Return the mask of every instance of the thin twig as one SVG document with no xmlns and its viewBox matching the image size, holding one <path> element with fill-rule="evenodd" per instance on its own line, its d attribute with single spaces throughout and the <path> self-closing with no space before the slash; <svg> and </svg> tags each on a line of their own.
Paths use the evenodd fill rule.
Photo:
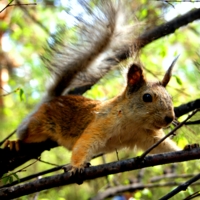
<svg viewBox="0 0 200 200">
<path fill-rule="evenodd" d="M 15 89 L 14 91 L 8 92 L 5 94 L 0 95 L 0 96 L 4 97 L 16 92 L 20 90 L 20 88 Z"/>
<path fill-rule="evenodd" d="M 2 12 L 9 7 L 14 6 L 24 6 L 37 5 L 37 3 L 25 3 L 23 4 L 24 3 L 20 4 L 16 3 L 18 4 L 10 4 L 15 0 L 11 0 L 0 12 L 1 13 Z"/>
<path fill-rule="evenodd" d="M 37 158 L 37 160 L 43 163 L 54 166 L 59 167 L 59 165 L 52 163 L 42 160 L 40 159 L 42 158 Z"/>
<path fill-rule="evenodd" d="M 193 199 L 198 196 L 200 196 L 200 191 L 198 191 L 190 195 L 184 199 L 182 200 L 189 200 Z"/>
<path fill-rule="evenodd" d="M 37 5 L 37 3 L 19 3 L 10 5 L 11 6 L 24 6 Z"/>
<path fill-rule="evenodd" d="M 60 165 L 62 166 L 55 167 L 48 170 L 43 171 L 38 173 L 27 176 L 23 178 L 20 178 L 20 183 L 30 180 L 39 176 L 45 175 L 49 173 L 51 173 L 57 171 L 61 169 L 65 166 L 67 165 Z M 9 187 L 15 185 L 19 183 L 18 181 L 13 181 L 13 182 L 0 187 L 0 189 L 2 188 Z"/>
<path fill-rule="evenodd" d="M 150 182 L 153 182 L 151 183 L 159 181 L 163 179 L 168 179 L 183 178 L 189 178 L 194 176 L 197 174 L 172 174 L 171 173 L 161 176 L 157 176 L 150 179 Z"/>
<path fill-rule="evenodd" d="M 184 125 L 187 120 L 188 120 L 193 116 L 200 110 L 198 109 L 194 110 L 189 116 L 188 114 L 188 117 L 177 126 L 170 132 L 157 142 L 144 152 L 140 157 L 140 159 L 144 159 L 145 156 L 149 153 L 162 142 L 167 138 L 172 135 L 174 134 L 174 132 Z"/>
<path fill-rule="evenodd" d="M 166 200 L 172 197 L 178 193 L 183 190 L 186 190 L 188 186 L 200 179 L 200 174 L 197 175 L 188 181 L 180 185 L 169 193 L 158 200 Z"/>
<path fill-rule="evenodd" d="M 13 135 L 15 134 L 16 130 L 15 130 L 11 133 L 4 139 L 0 142 L 0 146 Z"/>
<path fill-rule="evenodd" d="M 36 163 L 37 161 L 38 160 L 35 161 L 28 165 L 24 167 L 23 168 L 16 171 L 5 176 L 1 178 L 0 179 L 0 180 L 8 177 L 12 175 L 23 171 L 30 166 Z"/>
<path fill-rule="evenodd" d="M 34 22 L 41 28 L 42 28 L 42 29 L 49 37 L 49 33 L 50 34 L 48 29 L 38 20 L 37 20 L 35 16 L 34 18 L 34 16 L 30 14 L 31 13 L 27 11 L 26 7 L 22 6 L 20 6 L 20 9 Z M 18 2 L 16 3 L 22 5 L 19 0 L 15 0 Z"/>
<path fill-rule="evenodd" d="M 4 11 L 5 9 L 9 7 L 14 0 L 11 0 L 0 12 L 0 13 Z"/>
<path fill-rule="evenodd" d="M 115 148 L 117 159 L 119 162 L 119 156 L 117 148 L 116 150 Z"/>
<path fill-rule="evenodd" d="M 115 195 L 127 192 L 131 192 L 132 193 L 137 190 L 142 190 L 146 188 L 150 189 L 151 188 L 167 187 L 171 186 L 176 186 L 182 183 L 172 182 L 169 182 L 165 183 L 161 183 L 147 184 L 135 183 L 128 185 L 121 185 L 114 187 L 109 188 L 106 190 L 102 192 L 100 192 L 94 197 L 89 200 L 101 200 L 106 199 L 110 197 L 117 196 Z M 197 182 L 193 185 L 199 185 L 200 183 L 200 182 Z"/>
</svg>

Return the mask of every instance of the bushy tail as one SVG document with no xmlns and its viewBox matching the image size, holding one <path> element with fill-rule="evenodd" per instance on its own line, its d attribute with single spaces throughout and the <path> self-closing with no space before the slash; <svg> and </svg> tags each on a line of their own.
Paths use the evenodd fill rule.
<svg viewBox="0 0 200 200">
<path fill-rule="evenodd" d="M 61 40 L 59 35 L 56 36 L 56 43 L 48 54 L 52 57 L 48 59 L 47 67 L 53 75 L 54 80 L 47 90 L 46 100 L 49 100 L 53 98 L 64 94 L 73 88 L 95 83 L 113 67 L 117 65 L 122 60 L 130 56 L 129 50 L 134 43 L 135 33 L 137 29 L 137 25 L 127 25 L 129 20 L 126 16 L 127 13 L 122 6 L 122 2 L 114 3 L 110 0 L 101 0 L 95 7 L 91 8 L 85 1 L 81 1 L 81 5 L 84 10 L 81 17 L 77 17 L 75 26 L 73 28 L 75 31 L 76 35 L 73 42 L 68 41 L 68 43 L 64 43 L 63 38 Z"/>
</svg>

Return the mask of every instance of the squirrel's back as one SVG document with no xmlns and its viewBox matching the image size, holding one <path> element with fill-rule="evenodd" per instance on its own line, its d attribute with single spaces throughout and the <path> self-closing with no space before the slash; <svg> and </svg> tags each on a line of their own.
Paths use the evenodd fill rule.
<svg viewBox="0 0 200 200">
<path fill-rule="evenodd" d="M 94 116 L 95 110 L 95 106 L 100 102 L 84 98 L 86 97 L 69 95 L 67 96 L 63 96 L 57 97 L 48 102 L 41 104 L 37 111 L 33 114 L 31 116 L 27 124 L 26 120 L 19 128 L 18 127 L 18 132 L 25 132 L 19 136 L 19 139 L 26 143 L 41 142 L 46 140 L 51 139 L 59 143 L 59 141 L 66 141 L 68 144 L 68 149 L 71 149 L 74 143 L 79 137 L 83 131 L 91 121 Z M 19 129 L 22 127 L 22 130 Z"/>
</svg>

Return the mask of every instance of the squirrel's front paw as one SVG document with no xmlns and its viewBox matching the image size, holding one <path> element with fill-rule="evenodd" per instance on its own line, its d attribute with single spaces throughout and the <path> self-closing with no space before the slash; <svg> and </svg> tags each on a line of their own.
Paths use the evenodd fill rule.
<svg viewBox="0 0 200 200">
<path fill-rule="evenodd" d="M 71 176 L 76 174 L 80 174 L 83 173 L 84 169 L 90 166 L 92 164 L 88 163 L 85 163 L 87 164 L 83 164 L 78 166 L 72 166 L 74 165 L 71 166 L 67 165 L 63 167 L 63 168 L 65 172 L 69 172 Z"/>
<path fill-rule="evenodd" d="M 199 148 L 199 144 L 195 143 L 193 144 L 189 144 L 185 146 L 183 150 L 187 150 L 187 151 L 197 148 Z"/>
<path fill-rule="evenodd" d="M 62 168 L 66 171 L 64 172 L 66 172 L 70 173 L 70 177 L 71 176 L 75 175 L 76 183 L 80 185 L 81 183 L 82 185 L 83 181 L 81 174 L 83 173 L 84 169 L 90 166 L 90 163 L 88 163 L 78 166 L 73 166 L 67 165 Z"/>
<path fill-rule="evenodd" d="M 10 141 L 12 140 L 6 140 L 3 145 L 3 148 L 7 148 L 7 146 L 10 150 L 14 150 L 19 151 L 20 147 L 20 142 L 22 141 L 18 140 Z"/>
</svg>

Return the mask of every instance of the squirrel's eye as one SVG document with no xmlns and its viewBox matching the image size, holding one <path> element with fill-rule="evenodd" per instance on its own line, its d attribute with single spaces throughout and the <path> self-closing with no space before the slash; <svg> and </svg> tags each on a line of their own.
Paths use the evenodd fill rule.
<svg viewBox="0 0 200 200">
<path fill-rule="evenodd" d="M 143 101 L 146 102 L 152 102 L 152 96 L 149 94 L 147 93 L 143 95 Z"/>
</svg>

